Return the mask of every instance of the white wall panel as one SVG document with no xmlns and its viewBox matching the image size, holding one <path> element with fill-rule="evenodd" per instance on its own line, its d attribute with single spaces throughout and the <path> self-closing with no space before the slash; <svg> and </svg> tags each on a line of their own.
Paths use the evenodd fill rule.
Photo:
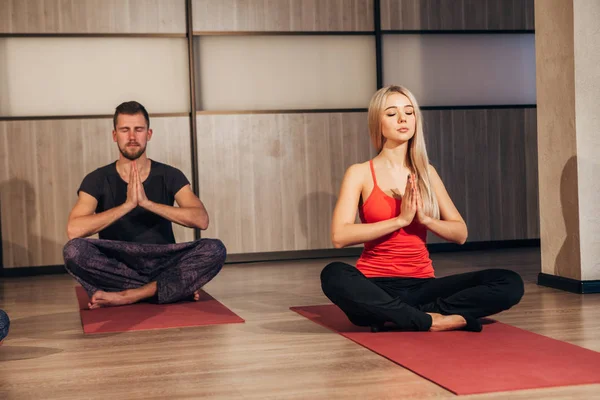
<svg viewBox="0 0 600 400">
<path fill-rule="evenodd" d="M 0 116 L 88 115 L 104 115 L 113 113 L 115 107 L 123 101 L 136 100 L 144 104 L 150 113 L 189 112 L 188 56 L 186 38 L 41 38 L 0 38 Z"/>
<path fill-rule="evenodd" d="M 197 95 L 202 110 L 256 110 L 279 109 L 360 108 L 367 107 L 370 97 L 376 89 L 375 49 L 373 36 L 316 36 L 208 36 L 197 38 L 196 64 L 199 69 Z"/>
</svg>

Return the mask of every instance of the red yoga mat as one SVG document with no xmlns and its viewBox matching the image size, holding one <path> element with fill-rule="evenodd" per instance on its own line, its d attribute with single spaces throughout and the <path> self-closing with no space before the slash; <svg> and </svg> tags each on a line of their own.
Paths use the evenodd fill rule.
<svg viewBox="0 0 600 400">
<path fill-rule="evenodd" d="M 161 329 L 232 323 L 241 323 L 245 321 L 204 291 L 200 291 L 200 299 L 196 301 L 187 301 L 170 304 L 161 304 L 139 303 L 123 306 L 102 308 L 89 310 L 87 306 L 89 299 L 83 287 L 79 286 L 75 288 L 78 300 L 84 333 L 88 334 L 99 333 L 110 333 L 130 331 Z"/>
<path fill-rule="evenodd" d="M 292 307 L 293 311 L 335 332 L 439 385 L 456 394 L 461 395 L 585 384 L 600 383 L 600 353 L 537 334 L 495 321 L 485 325 L 481 333 L 460 331 L 438 332 L 410 332 L 390 331 L 373 333 L 367 328 L 354 326 L 336 305 L 320 305 L 318 306 Z"/>
</svg>

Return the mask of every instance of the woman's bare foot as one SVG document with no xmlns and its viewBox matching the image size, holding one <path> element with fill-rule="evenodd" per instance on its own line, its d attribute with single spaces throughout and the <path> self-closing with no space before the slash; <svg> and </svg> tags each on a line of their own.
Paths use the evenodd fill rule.
<svg viewBox="0 0 600 400">
<path fill-rule="evenodd" d="M 199 301 L 200 297 L 200 290 L 196 290 L 195 292 L 194 290 L 193 296 L 193 300 L 195 301 Z"/>
<path fill-rule="evenodd" d="M 437 313 L 428 313 L 432 318 L 432 323 L 431 327 L 428 331 L 435 332 L 456 330 L 464 328 L 467 324 L 465 318 L 459 315 L 444 315 Z"/>
</svg>

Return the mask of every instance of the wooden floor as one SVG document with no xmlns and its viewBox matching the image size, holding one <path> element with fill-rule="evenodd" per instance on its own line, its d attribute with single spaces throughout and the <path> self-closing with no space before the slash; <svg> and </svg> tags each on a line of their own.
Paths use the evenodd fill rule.
<svg viewBox="0 0 600 400">
<path fill-rule="evenodd" d="M 0 348 L 0 399 L 154 399 L 177 398 L 254 399 L 409 399 L 428 398 L 451 399 L 457 396 L 374 353 L 289 311 L 290 306 L 328 303 L 320 289 L 319 272 L 328 260 L 296 261 L 227 265 L 216 279 L 204 289 L 245 319 L 246 323 L 193 328 L 83 336 L 71 278 L 66 275 L 0 279 L 0 308 L 5 309 L 12 319 L 11 333 Z M 536 277 L 540 269 L 539 248 L 433 254 L 438 277 L 480 268 L 499 267 L 513 269 L 521 273 L 526 283 L 526 293 L 520 304 L 511 310 L 496 316 L 496 320 L 600 352 L 600 295 L 578 295 L 536 286 Z M 466 399 L 600 399 L 600 385 L 579 386 L 460 397 Z"/>
</svg>

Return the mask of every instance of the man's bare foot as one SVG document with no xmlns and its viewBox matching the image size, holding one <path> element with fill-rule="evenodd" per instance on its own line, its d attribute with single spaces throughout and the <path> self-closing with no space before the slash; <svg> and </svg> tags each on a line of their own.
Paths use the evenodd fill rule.
<svg viewBox="0 0 600 400">
<path fill-rule="evenodd" d="M 195 292 L 194 290 L 193 296 L 193 300 L 195 301 L 199 301 L 200 297 L 200 290 L 196 290 Z"/>
<path fill-rule="evenodd" d="M 152 297 L 152 296 L 156 295 L 157 289 L 157 285 L 156 281 L 154 281 L 137 288 L 125 290 L 120 292 L 107 292 L 100 290 L 96 291 L 87 306 L 91 309 L 103 307 L 118 306 L 135 303 L 143 299 Z"/>
<path fill-rule="evenodd" d="M 95 309 L 103 307 L 118 306 L 130 304 L 136 301 L 126 294 L 129 291 L 113 292 L 107 292 L 99 290 L 94 293 L 88 304 L 89 309 Z"/>
<path fill-rule="evenodd" d="M 432 318 L 432 323 L 431 327 L 428 331 L 435 332 L 457 330 L 463 328 L 468 324 L 465 318 L 459 315 L 444 315 L 437 313 L 428 313 Z"/>
</svg>

